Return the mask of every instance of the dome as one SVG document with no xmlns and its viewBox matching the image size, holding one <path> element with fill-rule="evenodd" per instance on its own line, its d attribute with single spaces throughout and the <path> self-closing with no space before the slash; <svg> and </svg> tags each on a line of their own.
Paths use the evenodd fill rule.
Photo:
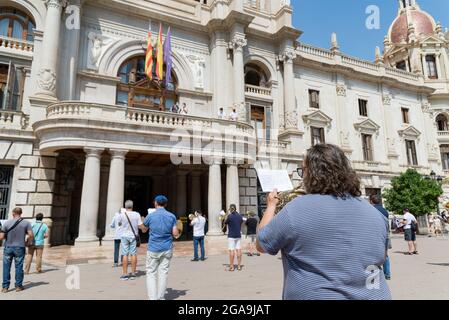
<svg viewBox="0 0 449 320">
<path fill-rule="evenodd" d="M 434 27 L 435 23 L 432 17 L 428 14 L 422 11 L 414 10 L 410 12 L 417 37 L 431 35 L 434 31 Z M 404 12 L 398 17 L 396 19 L 393 23 L 390 30 L 390 39 L 392 43 L 400 43 L 404 40 L 408 41 L 408 23 L 407 14 Z"/>
</svg>

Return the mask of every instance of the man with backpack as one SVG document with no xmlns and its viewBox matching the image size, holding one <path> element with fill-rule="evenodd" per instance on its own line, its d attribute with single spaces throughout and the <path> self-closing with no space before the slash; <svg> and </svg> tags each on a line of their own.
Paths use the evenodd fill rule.
<svg viewBox="0 0 449 320">
<path fill-rule="evenodd" d="M 32 230 L 34 238 L 34 243 L 28 249 L 28 253 L 26 259 L 25 270 L 25 274 L 29 274 L 31 265 L 33 258 L 35 252 L 36 254 L 36 267 L 37 273 L 42 273 L 42 259 L 44 247 L 44 243 L 45 239 L 49 237 L 48 229 L 49 231 L 48 227 L 43 221 L 44 216 L 41 212 L 36 215 L 36 222 L 32 226 Z"/>
<path fill-rule="evenodd" d="M 15 286 L 16 292 L 23 291 L 23 280 L 24 276 L 23 265 L 25 257 L 25 244 L 26 236 L 28 235 L 27 243 L 30 243 L 33 239 L 33 234 L 30 222 L 21 218 L 22 212 L 22 208 L 15 208 L 12 212 L 13 218 L 3 223 L 0 233 L 0 240 L 5 240 L 3 258 L 3 272 L 2 293 L 7 293 L 9 289 L 11 277 L 10 271 L 13 259 L 15 266 Z"/>
<path fill-rule="evenodd" d="M 404 225 L 404 237 L 408 244 L 408 253 L 405 254 L 409 255 L 418 254 L 417 248 L 416 235 L 417 229 L 418 227 L 416 218 L 409 211 L 409 209 L 404 209 L 404 214 L 402 222 Z"/>
</svg>

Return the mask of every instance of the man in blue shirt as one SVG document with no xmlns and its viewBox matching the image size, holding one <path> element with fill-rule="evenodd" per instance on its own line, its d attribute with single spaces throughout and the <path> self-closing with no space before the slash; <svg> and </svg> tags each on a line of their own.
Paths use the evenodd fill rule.
<svg viewBox="0 0 449 320">
<path fill-rule="evenodd" d="M 43 221 L 44 216 L 41 212 L 36 215 L 36 222 L 32 225 L 32 229 L 34 237 L 34 244 L 28 248 L 28 252 L 26 258 L 25 270 L 25 274 L 29 274 L 31 265 L 33 258 L 35 252 L 36 254 L 36 267 L 37 273 L 42 273 L 42 259 L 44 248 L 44 243 L 45 239 L 49 237 L 49 230 L 47 225 Z"/>
<path fill-rule="evenodd" d="M 173 238 L 179 238 L 179 233 L 177 227 L 177 223 L 175 215 L 165 209 L 169 200 L 164 196 L 160 195 L 155 198 L 154 203 L 156 211 L 148 214 L 143 223 L 145 228 L 149 229 L 149 237 L 147 259 L 146 263 L 147 283 L 147 292 L 150 300 L 164 300 L 168 273 L 171 259 L 173 254 L 172 252 L 173 246 Z"/>
<path fill-rule="evenodd" d="M 389 220 L 389 212 L 384 208 L 380 202 L 380 200 L 379 196 L 375 195 L 371 195 L 369 198 L 370 203 L 388 220 Z M 383 269 L 386 280 L 390 280 L 391 279 L 391 275 L 390 262 L 388 254 L 388 249 L 387 250 L 387 256 L 383 266 Z M 388 237 L 388 248 L 391 246 L 391 242 L 390 235 Z"/>
<path fill-rule="evenodd" d="M 225 221 L 225 225 L 227 225 L 228 229 L 228 244 L 230 263 L 229 267 L 229 271 L 234 271 L 234 258 L 237 254 L 238 268 L 239 272 L 241 269 L 242 252 L 241 249 L 241 228 L 243 221 L 243 217 L 238 213 L 236 209 L 236 205 L 231 204 L 229 209 L 230 213 Z"/>
</svg>

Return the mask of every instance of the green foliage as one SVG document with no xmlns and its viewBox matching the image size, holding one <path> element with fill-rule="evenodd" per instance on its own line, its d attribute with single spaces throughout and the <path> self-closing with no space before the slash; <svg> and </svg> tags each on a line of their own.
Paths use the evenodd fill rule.
<svg viewBox="0 0 449 320">
<path fill-rule="evenodd" d="M 402 214 L 404 208 L 408 208 L 410 212 L 418 216 L 421 216 L 436 211 L 438 201 L 438 197 L 442 195 L 443 191 L 441 185 L 436 181 L 428 179 L 424 179 L 415 169 L 408 169 L 407 171 L 399 176 L 392 179 L 392 187 L 384 191 L 383 196 L 387 210 L 388 210 L 397 214 Z"/>
</svg>

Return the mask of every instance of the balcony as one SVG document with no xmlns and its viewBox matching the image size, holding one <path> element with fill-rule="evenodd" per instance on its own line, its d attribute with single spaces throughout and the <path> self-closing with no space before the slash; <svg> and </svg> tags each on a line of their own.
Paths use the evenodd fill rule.
<svg viewBox="0 0 449 320">
<path fill-rule="evenodd" d="M 29 123 L 29 117 L 26 115 L 19 111 L 14 111 L 0 110 L 0 129 L 6 129 L 23 130 L 27 128 Z"/>
<path fill-rule="evenodd" d="M 272 100 L 271 96 L 272 90 L 271 88 L 257 86 L 246 84 L 245 85 L 245 92 L 249 97 L 256 98 L 267 99 Z"/>
<path fill-rule="evenodd" d="M 68 101 L 54 104 L 47 107 L 46 118 L 33 124 L 33 128 L 40 141 L 40 149 L 52 151 L 67 148 L 81 148 L 87 146 L 109 148 L 120 148 L 140 152 L 171 154 L 176 147 L 190 152 L 194 155 L 202 155 L 210 151 L 211 144 L 220 148 L 226 143 L 233 140 L 238 144 L 243 145 L 243 154 L 232 154 L 240 159 L 254 160 L 255 154 L 251 155 L 249 150 L 255 150 L 252 127 L 246 123 L 165 112 L 119 106 L 90 103 Z M 217 156 L 227 157 L 225 150 L 219 149 Z"/>
<path fill-rule="evenodd" d="M 16 54 L 25 55 L 30 57 L 33 55 L 34 49 L 34 44 L 31 42 L 20 39 L 11 38 L 2 36 L 0 36 L 0 52 L 11 54 Z"/>
</svg>

